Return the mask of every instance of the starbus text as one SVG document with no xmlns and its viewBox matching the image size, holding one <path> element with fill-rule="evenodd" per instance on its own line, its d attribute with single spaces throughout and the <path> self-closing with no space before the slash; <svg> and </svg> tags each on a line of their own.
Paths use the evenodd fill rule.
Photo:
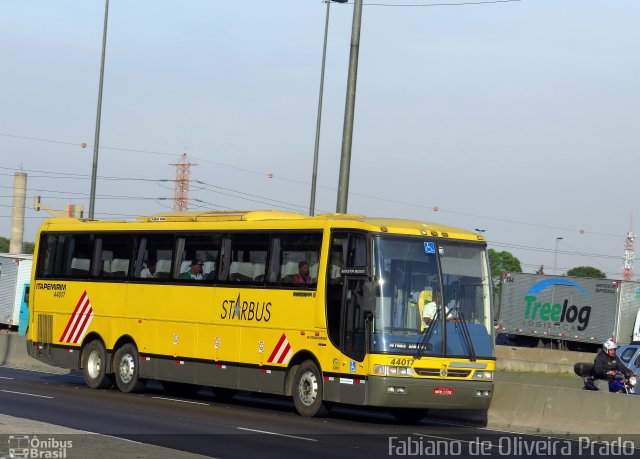
<svg viewBox="0 0 640 459">
<path fill-rule="evenodd" d="M 222 304 L 222 312 L 220 315 L 221 319 L 234 319 L 250 321 L 265 322 L 269 322 L 271 315 L 270 308 L 272 304 L 269 302 L 242 301 L 238 300 L 225 300 Z"/>
</svg>

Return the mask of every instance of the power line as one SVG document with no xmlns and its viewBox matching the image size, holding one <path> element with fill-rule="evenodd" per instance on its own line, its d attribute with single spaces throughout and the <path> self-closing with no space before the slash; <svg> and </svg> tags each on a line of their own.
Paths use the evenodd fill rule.
<svg viewBox="0 0 640 459">
<path fill-rule="evenodd" d="M 486 220 L 493 221 L 564 231 L 577 232 L 581 234 L 587 234 L 610 237 L 620 237 L 619 234 L 589 231 L 579 228 L 556 226 L 510 219 L 500 217 L 480 215 L 467 212 L 452 210 L 431 205 L 427 205 L 390 199 L 385 197 L 350 191 L 350 195 L 363 197 L 389 203 L 405 205 L 417 208 Z M 192 159 L 211 164 L 236 170 L 250 174 L 264 176 L 264 173 L 211 160 L 208 159 L 190 155 Z M 160 152 L 151 150 L 135 149 L 130 148 L 102 146 L 102 149 L 169 156 L 176 157 L 176 153 Z M 35 137 L 19 136 L 0 132 L 0 136 L 29 140 L 65 144 L 76 145 L 78 144 Z M 308 182 L 300 180 L 277 176 L 273 176 L 274 179 L 293 183 L 310 186 Z M 336 191 L 336 188 L 318 185 L 318 188 L 322 188 L 327 190 Z M 108 177 L 109 180 L 134 179 L 128 178 Z M 145 181 L 157 181 L 152 179 L 138 179 Z M 502 2 L 513 1 L 521 1 L 519 0 L 502 0 Z M 15 169 L 2 167 L 2 169 L 16 170 Z M 288 205 L 295 206 L 298 204 L 288 203 Z M 158 180 L 161 181 L 169 181 L 173 182 L 175 180 Z M 236 193 L 243 193 L 237 190 Z"/>
<path fill-rule="evenodd" d="M 501 247 L 530 251 L 545 253 L 555 253 L 554 249 L 520 245 L 516 244 L 497 242 L 488 241 L 489 244 Z M 589 257 L 592 256 L 596 256 L 602 258 L 607 258 L 612 259 L 621 260 L 622 256 L 604 255 L 584 252 L 572 251 L 574 252 L 566 251 L 562 251 L 560 250 L 556 252 L 559 254 Z"/>
</svg>

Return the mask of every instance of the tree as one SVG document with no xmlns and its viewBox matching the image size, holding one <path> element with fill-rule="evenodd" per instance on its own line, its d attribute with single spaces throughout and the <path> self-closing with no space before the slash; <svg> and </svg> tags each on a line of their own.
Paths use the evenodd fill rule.
<svg viewBox="0 0 640 459">
<path fill-rule="evenodd" d="M 593 267 L 587 266 L 578 266 L 580 267 L 575 267 L 567 271 L 568 276 L 580 277 L 593 278 L 599 278 L 603 279 L 606 278 L 606 274 L 598 269 Z"/>
<path fill-rule="evenodd" d="M 0 237 L 0 253 L 8 253 L 10 246 L 10 240 L 4 237 Z M 33 254 L 34 250 L 34 243 L 30 242 L 24 242 L 23 247 L 21 253 L 28 254 Z"/>
<path fill-rule="evenodd" d="M 500 282 L 505 272 L 522 272 L 520 261 L 509 252 L 506 251 L 498 252 L 493 249 L 489 249 L 488 251 L 491 273 L 495 285 Z"/>
</svg>

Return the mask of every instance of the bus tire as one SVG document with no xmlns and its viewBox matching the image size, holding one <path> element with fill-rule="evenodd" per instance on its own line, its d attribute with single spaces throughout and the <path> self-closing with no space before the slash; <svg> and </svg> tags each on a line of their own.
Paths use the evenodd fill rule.
<svg viewBox="0 0 640 459">
<path fill-rule="evenodd" d="M 107 354 L 104 344 L 99 340 L 93 340 L 83 348 L 81 360 L 82 360 L 83 375 L 85 383 L 89 388 L 96 389 L 105 389 L 110 388 L 113 384 L 113 376 L 106 373 L 107 361 Z"/>
<path fill-rule="evenodd" d="M 168 381 L 160 381 L 166 393 L 172 395 L 186 397 L 193 397 L 197 395 L 201 388 L 201 386 L 193 384 L 184 383 Z"/>
<path fill-rule="evenodd" d="M 140 380 L 139 375 L 139 357 L 137 349 L 135 345 L 131 343 L 126 343 L 117 350 L 114 357 L 113 368 L 114 368 L 116 385 L 123 392 L 128 393 L 139 392 L 143 390 L 145 385 L 144 381 Z"/>
<path fill-rule="evenodd" d="M 294 377 L 292 392 L 294 404 L 297 412 L 302 416 L 308 417 L 325 416 L 328 412 L 323 402 L 323 380 L 320 371 L 314 362 L 310 360 L 305 360 L 299 367 Z"/>
<path fill-rule="evenodd" d="M 391 410 L 392 414 L 398 423 L 403 424 L 417 424 L 427 415 L 428 411 L 427 409 L 396 408 Z"/>
</svg>

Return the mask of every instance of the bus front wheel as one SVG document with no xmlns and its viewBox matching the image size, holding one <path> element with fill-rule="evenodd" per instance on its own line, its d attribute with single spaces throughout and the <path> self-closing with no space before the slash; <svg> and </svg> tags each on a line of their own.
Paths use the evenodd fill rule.
<svg viewBox="0 0 640 459">
<path fill-rule="evenodd" d="M 126 343 L 116 351 L 114 359 L 114 366 L 116 384 L 121 391 L 126 393 L 139 392 L 144 388 L 145 383 L 139 377 L 139 356 L 136 346 L 131 343 Z"/>
<path fill-rule="evenodd" d="M 298 413 L 302 416 L 308 417 L 323 416 L 329 413 L 323 401 L 323 381 L 320 371 L 313 361 L 307 360 L 302 363 L 299 367 L 294 378 L 293 391 L 293 398 L 295 407 Z"/>
<path fill-rule="evenodd" d="M 113 376 L 106 373 L 107 355 L 104 344 L 100 340 L 95 340 L 88 343 L 84 348 L 82 352 L 82 362 L 83 374 L 86 385 L 90 388 L 97 389 L 105 389 L 113 386 Z"/>
</svg>

